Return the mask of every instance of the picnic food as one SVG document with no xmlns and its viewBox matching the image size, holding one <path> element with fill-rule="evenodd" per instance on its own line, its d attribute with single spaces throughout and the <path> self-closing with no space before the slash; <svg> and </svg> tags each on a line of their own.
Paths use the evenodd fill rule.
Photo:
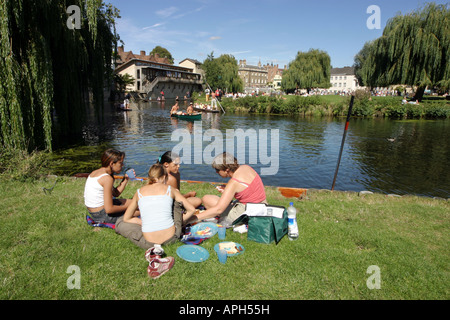
<svg viewBox="0 0 450 320">
<path fill-rule="evenodd" d="M 233 242 L 223 242 L 219 244 L 219 250 L 226 250 L 227 252 L 227 254 L 234 254 L 239 252 L 238 248 L 237 248 L 235 243 Z"/>
<path fill-rule="evenodd" d="M 204 236 L 205 235 L 207 235 L 211 233 L 211 229 L 210 227 L 206 227 L 205 229 L 200 230 L 196 232 L 196 234 Z"/>
</svg>

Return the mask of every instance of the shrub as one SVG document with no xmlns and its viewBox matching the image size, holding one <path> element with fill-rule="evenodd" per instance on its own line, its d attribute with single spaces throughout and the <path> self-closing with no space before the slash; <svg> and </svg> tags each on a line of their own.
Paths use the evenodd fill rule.
<svg viewBox="0 0 450 320">
<path fill-rule="evenodd" d="M 446 118 L 450 117 L 450 108 L 445 102 L 443 103 L 423 103 L 424 115 L 427 118 Z"/>
<path fill-rule="evenodd" d="M 404 118 L 407 114 L 407 109 L 406 105 L 394 106 L 395 105 L 390 105 L 385 108 L 385 116 L 389 118 Z"/>
<path fill-rule="evenodd" d="M 354 106 L 353 105 L 352 115 L 357 116 L 362 116 L 364 117 L 369 116 L 373 116 L 373 115 L 375 111 L 374 104 L 368 99 L 370 98 L 363 98 L 361 99 L 355 99 Z"/>
<path fill-rule="evenodd" d="M 421 105 L 417 105 L 409 104 L 407 105 L 406 106 L 406 110 L 407 118 L 413 119 L 414 118 L 421 118 L 424 114 L 424 107 Z"/>
<path fill-rule="evenodd" d="M 49 170 L 51 158 L 49 153 L 41 151 L 33 151 L 30 155 L 26 151 L 5 149 L 0 154 L 0 174 L 3 178 L 22 181 L 29 181 L 38 179 L 49 174 Z"/>
</svg>

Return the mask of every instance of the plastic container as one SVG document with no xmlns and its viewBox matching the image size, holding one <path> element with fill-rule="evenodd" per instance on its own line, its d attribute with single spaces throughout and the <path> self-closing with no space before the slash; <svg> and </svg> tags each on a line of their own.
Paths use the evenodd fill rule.
<svg viewBox="0 0 450 320">
<path fill-rule="evenodd" d="M 299 235 L 299 233 L 296 216 L 297 212 L 296 208 L 293 206 L 293 202 L 290 202 L 290 205 L 287 210 L 288 214 L 288 238 L 292 241 L 297 239 Z"/>
<path fill-rule="evenodd" d="M 125 172 L 128 176 L 130 181 L 134 181 L 138 180 L 141 181 L 144 179 L 136 178 L 135 174 L 134 169 L 130 169 Z"/>
</svg>

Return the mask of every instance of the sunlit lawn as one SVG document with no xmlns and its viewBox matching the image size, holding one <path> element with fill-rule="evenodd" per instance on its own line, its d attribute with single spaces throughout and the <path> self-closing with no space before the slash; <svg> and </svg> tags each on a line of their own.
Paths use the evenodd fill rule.
<svg viewBox="0 0 450 320">
<path fill-rule="evenodd" d="M 83 205 L 84 179 L 59 178 L 52 193 L 45 195 L 41 187 L 52 187 L 54 180 L 26 183 L 1 181 L 2 205 L 0 212 L 0 241 L 2 254 L 0 260 L 0 299 L 113 299 L 211 300 L 369 299 L 449 299 L 449 222 L 450 206 L 448 201 L 416 197 L 391 198 L 380 194 L 359 196 L 355 193 L 309 191 L 305 200 L 285 199 L 273 187 L 266 190 L 270 204 L 287 206 L 293 200 L 298 210 L 300 238 L 292 242 L 285 236 L 278 245 L 268 245 L 247 241 L 246 235 L 227 230 L 227 240 L 238 242 L 245 247 L 245 254 L 229 259 L 225 266 L 219 263 L 213 248 L 219 241 L 216 235 L 201 244 L 211 255 L 204 263 L 189 263 L 178 257 L 176 251 L 182 242 L 166 247 L 167 255 L 175 257 L 176 261 L 173 269 L 159 279 L 153 280 L 146 275 L 147 262 L 144 258 L 144 251 L 110 229 L 89 227 L 85 220 L 86 211 Z M 195 190 L 201 195 L 216 192 L 209 184 L 182 184 L 182 191 Z M 69 289 L 67 283 L 71 275 L 70 266 L 78 266 L 80 271 L 80 289 Z M 125 196 L 130 198 L 141 182 L 133 182 L 127 189 Z M 371 284 L 379 284 L 379 289 L 370 289 Z M 379 277 L 372 271 L 377 267 Z"/>
</svg>

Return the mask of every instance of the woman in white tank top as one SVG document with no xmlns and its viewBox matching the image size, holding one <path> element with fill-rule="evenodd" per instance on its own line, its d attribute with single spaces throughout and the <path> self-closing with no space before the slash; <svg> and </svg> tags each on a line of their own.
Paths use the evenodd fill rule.
<svg viewBox="0 0 450 320">
<path fill-rule="evenodd" d="M 123 218 L 123 222 L 134 223 L 142 226 L 143 236 L 148 242 L 161 245 L 171 243 L 177 239 L 176 236 L 182 231 L 177 229 L 182 227 L 183 222 L 187 221 L 194 213 L 196 209 L 180 192 L 180 191 L 165 184 L 167 180 L 168 174 L 163 165 L 159 164 L 155 164 L 150 169 L 148 175 L 148 184 L 139 189 L 134 196 Z M 172 217 L 172 210 L 173 200 L 181 202 L 186 210 L 184 214 Z M 140 218 L 136 216 L 135 212 L 139 207 Z"/>
<path fill-rule="evenodd" d="M 125 153 L 113 149 L 109 149 L 104 152 L 101 159 L 102 167 L 92 172 L 87 179 L 85 187 L 84 196 L 85 204 L 93 220 L 97 222 L 115 223 L 118 217 L 124 214 L 131 201 L 130 199 L 113 199 L 113 197 L 118 197 L 124 190 L 128 182 L 128 176 L 125 174 L 124 178 L 117 187 L 114 187 L 114 179 L 113 175 L 121 172 L 124 164 Z"/>
</svg>

